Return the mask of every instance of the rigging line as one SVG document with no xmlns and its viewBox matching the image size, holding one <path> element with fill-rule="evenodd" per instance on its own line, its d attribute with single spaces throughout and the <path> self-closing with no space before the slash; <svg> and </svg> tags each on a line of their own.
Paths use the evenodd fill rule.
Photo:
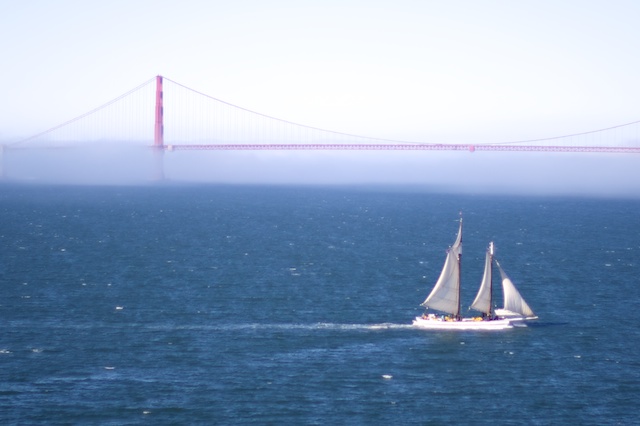
<svg viewBox="0 0 640 426">
<path fill-rule="evenodd" d="M 155 81 L 156 77 L 154 77 L 123 94 L 105 103 L 100 106 L 89 111 L 83 114 L 51 128 L 30 137 L 8 144 L 11 146 L 27 142 L 70 124 L 88 116 L 110 105 L 135 92 L 153 81 Z"/>
<path fill-rule="evenodd" d="M 620 128 L 640 123 L 640 119 L 636 121 L 627 123 L 600 129 L 596 130 L 564 135 L 565 136 L 560 136 L 543 138 L 526 140 L 503 142 L 496 142 L 487 145 L 500 145 L 515 144 L 536 142 L 547 141 L 566 138 L 577 136 L 581 136 Z"/>
<path fill-rule="evenodd" d="M 399 140 L 371 137 L 323 129 L 286 120 L 264 114 L 227 102 L 191 88 L 168 78 L 164 77 L 165 79 L 183 88 L 192 92 L 229 106 L 243 111 L 287 124 L 304 128 L 336 135 L 352 137 L 381 142 L 389 142 L 403 144 L 426 145 L 441 145 L 439 144 Z M 640 123 L 640 119 L 636 121 L 591 131 L 577 133 L 560 136 L 534 139 L 514 141 L 486 143 L 476 145 L 500 145 L 519 144 L 536 142 L 547 141 L 602 132 L 627 126 Z"/>
<path fill-rule="evenodd" d="M 371 137 L 341 132 L 323 129 L 286 120 L 271 116 L 248 109 L 222 100 L 198 91 L 168 78 L 164 77 L 163 78 L 185 89 L 218 102 L 243 111 L 269 119 L 278 121 L 287 124 L 304 128 L 323 132 L 338 135 L 358 138 L 383 142 L 390 142 L 404 144 L 410 144 L 423 145 L 424 143 L 399 140 L 388 139 Z"/>
</svg>

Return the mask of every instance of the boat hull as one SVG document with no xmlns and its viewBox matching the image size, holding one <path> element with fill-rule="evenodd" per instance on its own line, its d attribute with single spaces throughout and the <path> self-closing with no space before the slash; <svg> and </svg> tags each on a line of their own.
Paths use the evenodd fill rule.
<svg viewBox="0 0 640 426">
<path fill-rule="evenodd" d="M 479 320 L 472 318 L 464 318 L 458 321 L 450 320 L 446 320 L 439 317 L 416 317 L 414 320 L 412 325 L 417 328 L 439 330 L 502 330 L 509 329 L 514 327 L 514 322 L 521 324 L 524 319 L 505 319 Z"/>
</svg>

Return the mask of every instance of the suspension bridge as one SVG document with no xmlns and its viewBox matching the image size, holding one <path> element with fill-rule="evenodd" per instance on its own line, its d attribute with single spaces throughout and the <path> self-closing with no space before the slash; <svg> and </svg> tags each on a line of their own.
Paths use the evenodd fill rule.
<svg viewBox="0 0 640 426">
<path fill-rule="evenodd" d="M 2 145 L 0 152 L 41 148 L 55 148 L 107 144 L 151 147 L 156 152 L 207 150 L 244 151 L 250 150 L 291 151 L 344 151 L 348 150 L 389 151 L 495 151 L 609 153 L 640 153 L 640 121 L 584 132 L 539 139 L 486 143 L 436 143 L 396 140 L 359 135 L 324 129 L 294 122 L 250 110 L 221 100 L 161 76 L 156 76 L 110 101 L 77 117 L 29 137 Z"/>
</svg>

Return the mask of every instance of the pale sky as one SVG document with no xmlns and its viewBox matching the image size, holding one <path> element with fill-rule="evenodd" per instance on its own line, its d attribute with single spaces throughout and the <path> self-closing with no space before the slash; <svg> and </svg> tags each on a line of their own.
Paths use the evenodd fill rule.
<svg viewBox="0 0 640 426">
<path fill-rule="evenodd" d="M 0 51 L 3 57 L 0 75 L 3 85 L 0 103 L 0 141 L 29 136 L 87 112 L 159 74 L 214 97 L 268 115 L 324 129 L 383 138 L 429 142 L 481 143 L 543 138 L 603 128 L 639 120 L 640 77 L 640 2 L 619 0 L 508 0 L 386 1 L 366 0 L 284 1 L 113 0 L 109 2 L 80 0 L 0 0 Z"/>
</svg>

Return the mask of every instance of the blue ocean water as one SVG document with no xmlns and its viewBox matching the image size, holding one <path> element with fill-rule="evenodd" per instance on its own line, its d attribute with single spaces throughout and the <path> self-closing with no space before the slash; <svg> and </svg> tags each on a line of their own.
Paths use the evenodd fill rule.
<svg viewBox="0 0 640 426">
<path fill-rule="evenodd" d="M 628 200 L 436 194 L 415 189 L 228 186 L 65 187 L 65 186 L 0 185 L 0 423 L 5 424 L 390 424 L 639 424 L 637 402 L 640 397 L 640 333 L 634 309 L 640 299 L 640 200 Z M 540 319 L 530 327 L 488 333 L 415 330 L 409 325 L 438 276 L 447 246 L 454 241 L 459 211 L 464 213 L 463 303 L 469 305 L 480 281 L 485 246 L 494 240 L 498 259 Z"/>
</svg>

